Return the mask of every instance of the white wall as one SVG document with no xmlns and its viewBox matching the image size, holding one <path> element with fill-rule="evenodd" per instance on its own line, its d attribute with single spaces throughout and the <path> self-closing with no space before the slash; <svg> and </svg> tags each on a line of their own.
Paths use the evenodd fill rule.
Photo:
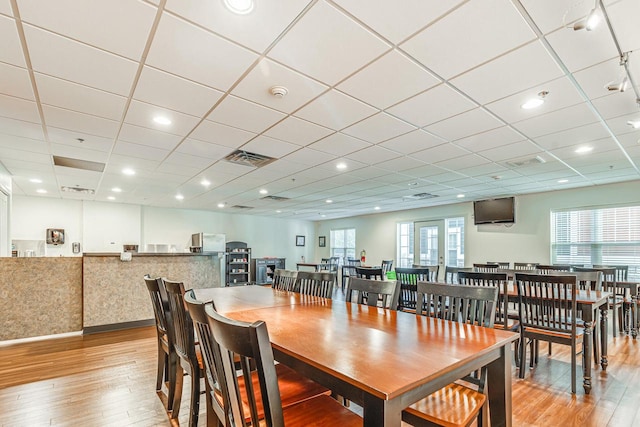
<svg viewBox="0 0 640 427">
<path fill-rule="evenodd" d="M 640 204 L 640 180 L 623 183 L 519 196 L 516 197 L 516 222 L 512 225 L 473 225 L 473 206 L 471 202 L 388 213 L 375 214 L 335 220 L 323 221 L 316 224 L 316 235 L 327 235 L 327 248 L 316 248 L 316 258 L 328 256 L 330 229 L 356 228 L 356 253 L 363 249 L 367 250 L 367 262 L 376 263 L 383 259 L 396 259 L 396 223 L 404 221 L 418 221 L 465 216 L 465 265 L 470 266 L 473 262 L 499 261 L 548 263 L 550 259 L 550 214 L 551 210 L 611 205 Z"/>
<path fill-rule="evenodd" d="M 141 238 L 141 209 L 140 205 L 134 205 L 99 202 L 83 202 L 83 222 L 82 226 L 83 234 L 83 246 L 81 252 L 121 252 L 123 244 L 140 244 Z"/>
<path fill-rule="evenodd" d="M 0 162 L 0 242 L 0 257 L 11 256 L 10 247 L 10 242 L 11 240 L 9 231 L 11 198 L 12 192 L 12 180 L 10 174 Z"/>
</svg>

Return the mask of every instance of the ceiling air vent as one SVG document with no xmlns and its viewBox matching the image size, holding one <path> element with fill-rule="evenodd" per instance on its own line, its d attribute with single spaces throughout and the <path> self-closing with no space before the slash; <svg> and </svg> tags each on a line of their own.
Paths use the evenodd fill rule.
<svg viewBox="0 0 640 427">
<path fill-rule="evenodd" d="M 91 194 L 91 195 L 95 194 L 95 190 L 94 189 L 90 189 L 79 187 L 74 187 L 62 186 L 60 191 L 78 194 Z"/>
<path fill-rule="evenodd" d="M 506 163 L 508 166 L 513 167 L 519 167 L 546 163 L 545 159 L 539 156 L 534 156 L 536 157 L 519 159 L 507 162 Z"/>
<path fill-rule="evenodd" d="M 247 166 L 253 167 L 257 168 L 262 167 L 278 159 L 267 156 L 259 154 L 249 152 L 242 150 L 236 150 L 230 154 L 225 157 L 225 160 L 231 163 Z"/>
<path fill-rule="evenodd" d="M 421 200 L 425 199 L 429 199 L 434 198 L 439 196 L 429 193 L 417 193 L 417 194 L 406 196 L 403 197 L 406 199 Z"/>
<path fill-rule="evenodd" d="M 254 208 L 250 206 L 240 205 L 234 205 L 230 207 L 232 208 L 246 210 L 252 209 Z"/>
<path fill-rule="evenodd" d="M 97 162 L 71 158 L 59 156 L 53 156 L 54 165 L 59 166 L 72 168 L 92 171 L 99 172 L 103 172 L 106 164 Z"/>
<path fill-rule="evenodd" d="M 270 195 L 260 198 L 263 199 L 278 201 L 283 201 L 290 200 L 290 198 L 279 196 Z"/>
</svg>

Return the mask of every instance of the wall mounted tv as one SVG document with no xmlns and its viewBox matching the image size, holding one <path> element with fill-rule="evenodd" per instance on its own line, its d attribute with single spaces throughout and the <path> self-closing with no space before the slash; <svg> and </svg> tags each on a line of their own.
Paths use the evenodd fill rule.
<svg viewBox="0 0 640 427">
<path fill-rule="evenodd" d="M 507 198 L 503 198 L 484 200 L 474 202 L 474 225 L 484 224 L 505 223 L 515 223 L 515 202 L 514 197 L 509 197 Z"/>
</svg>

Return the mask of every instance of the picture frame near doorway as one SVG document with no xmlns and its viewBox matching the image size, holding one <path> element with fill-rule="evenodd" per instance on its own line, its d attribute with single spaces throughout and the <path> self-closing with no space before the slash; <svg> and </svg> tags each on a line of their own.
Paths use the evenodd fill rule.
<svg viewBox="0 0 640 427">
<path fill-rule="evenodd" d="M 297 235 L 296 238 L 296 246 L 305 246 L 305 236 L 301 235 Z"/>
<path fill-rule="evenodd" d="M 326 247 L 326 236 L 319 236 L 319 247 Z"/>
</svg>

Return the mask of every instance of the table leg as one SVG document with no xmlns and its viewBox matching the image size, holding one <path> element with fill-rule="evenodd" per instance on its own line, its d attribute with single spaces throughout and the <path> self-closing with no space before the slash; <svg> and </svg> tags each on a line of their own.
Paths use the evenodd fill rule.
<svg viewBox="0 0 640 427">
<path fill-rule="evenodd" d="M 491 425 L 494 427 L 512 427 L 512 403 L 511 364 L 511 345 L 509 344 L 501 348 L 501 356 L 487 366 L 488 370 L 487 377 L 487 386 Z"/>
<path fill-rule="evenodd" d="M 632 289 L 631 302 L 631 311 L 630 318 L 631 316 L 630 322 L 631 322 L 630 326 L 632 338 L 636 339 L 638 334 L 637 321 L 637 315 L 638 317 L 637 308 L 637 298 L 638 288 Z"/>
<path fill-rule="evenodd" d="M 399 426 L 401 423 L 401 412 L 402 408 L 397 408 L 389 401 L 385 401 L 367 394 L 364 395 L 363 412 L 364 417 L 363 424 L 364 427 L 376 427 Z"/>
<path fill-rule="evenodd" d="M 590 393 L 592 387 L 591 380 L 591 355 L 592 335 L 592 322 L 585 319 L 584 326 L 583 349 L 583 386 L 586 394 Z M 572 386 L 573 389 L 573 383 Z"/>
<path fill-rule="evenodd" d="M 600 329 L 601 351 L 601 367 L 605 372 L 608 365 L 607 348 L 607 343 L 608 335 L 607 337 L 608 329 L 608 304 L 603 304 L 600 308 Z"/>
</svg>

